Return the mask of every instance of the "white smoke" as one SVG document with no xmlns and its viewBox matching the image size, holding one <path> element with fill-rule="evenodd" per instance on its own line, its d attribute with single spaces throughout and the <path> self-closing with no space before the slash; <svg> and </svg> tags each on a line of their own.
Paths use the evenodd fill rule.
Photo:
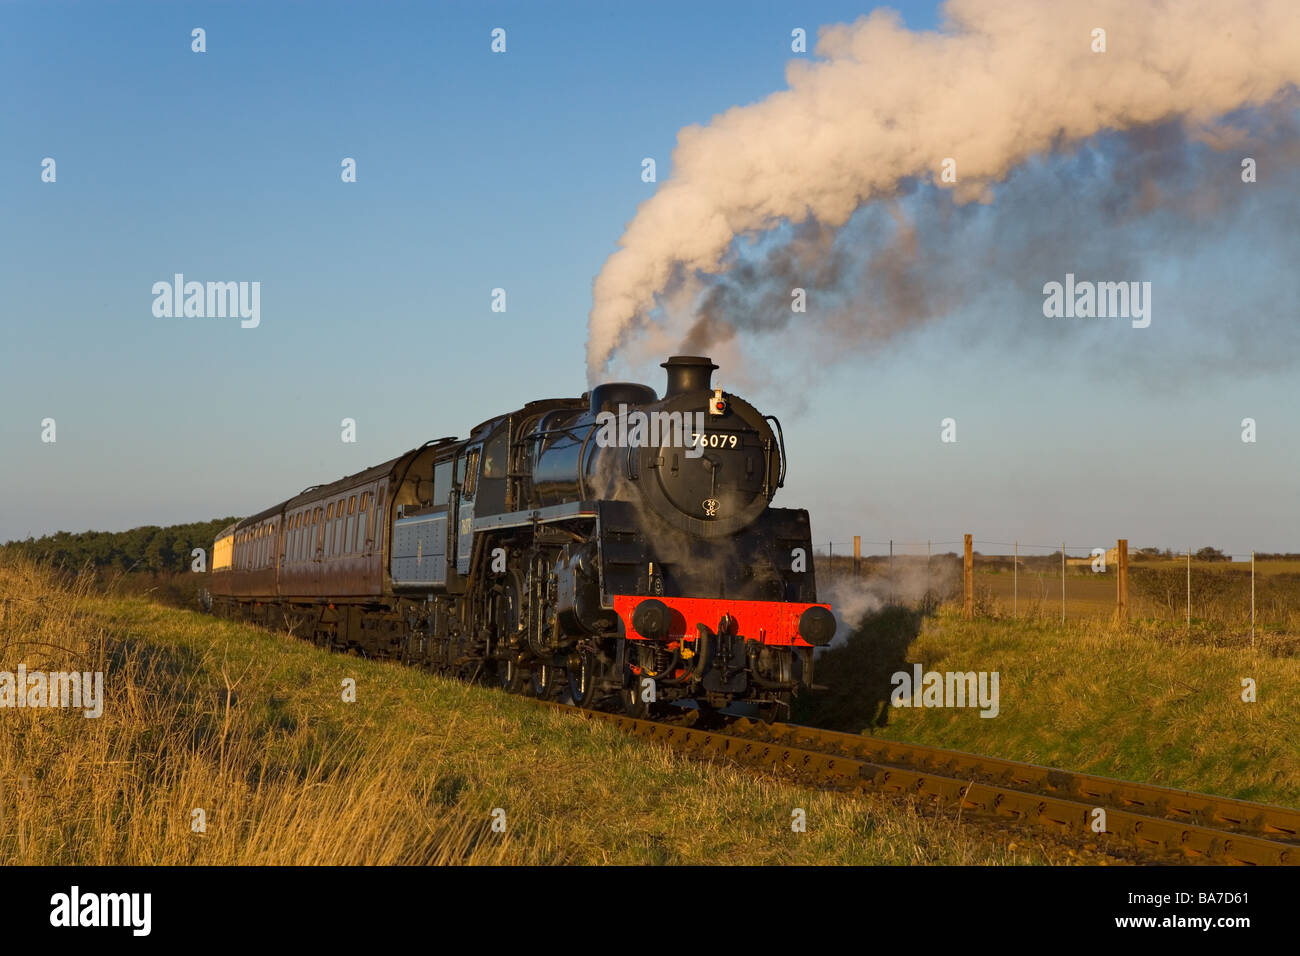
<svg viewBox="0 0 1300 956">
<path fill-rule="evenodd" d="M 787 68 L 788 89 L 717 116 L 709 125 L 684 127 L 672 156 L 672 176 L 640 208 L 594 282 L 587 354 L 589 376 L 596 381 L 618 351 L 634 343 L 662 356 L 700 317 L 684 313 L 700 278 L 724 271 L 735 239 L 794 223 L 836 231 L 865 203 L 896 195 L 904 182 L 921 180 L 951 189 L 955 203 L 990 202 L 992 188 L 1026 160 L 1109 130 L 1126 131 L 1176 121 L 1192 136 L 1221 148 L 1225 135 L 1213 122 L 1234 110 L 1263 105 L 1300 81 L 1300 4 L 1294 0 L 1183 0 L 1100 0 L 1086 4 L 1000 0 L 949 0 L 939 32 L 910 32 L 893 11 L 879 10 L 855 23 L 822 28 L 814 60 L 794 60 Z M 941 163 L 951 156 L 958 179 L 951 187 L 938 181 Z M 650 320 L 657 305 L 676 316 L 667 327 Z M 827 241 L 815 231 L 802 244 L 813 251 Z M 1105 30 L 1105 52 L 1094 52 L 1096 29 Z M 731 348 L 726 333 L 708 337 Z"/>
<path fill-rule="evenodd" d="M 958 588 L 960 577 L 960 562 L 953 555 L 938 555 L 931 559 L 909 555 L 899 557 L 893 566 L 879 563 L 867 573 L 859 576 L 851 573 L 818 573 L 818 599 L 830 604 L 837 621 L 837 630 L 829 648 L 841 646 L 864 625 L 868 617 L 892 605 L 915 608 L 930 603 L 950 599 Z"/>
</svg>

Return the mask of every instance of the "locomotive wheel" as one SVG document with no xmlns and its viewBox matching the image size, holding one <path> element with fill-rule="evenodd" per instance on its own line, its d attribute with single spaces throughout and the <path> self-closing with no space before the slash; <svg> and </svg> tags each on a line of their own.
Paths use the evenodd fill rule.
<svg viewBox="0 0 1300 956">
<path fill-rule="evenodd" d="M 650 715 L 650 704 L 641 700 L 639 687 L 633 687 L 625 688 L 619 693 L 624 712 L 629 716 L 638 719 L 648 719 Z"/>
<path fill-rule="evenodd" d="M 782 722 L 788 720 L 791 712 L 790 704 L 793 698 L 792 693 L 787 692 L 780 694 L 781 702 L 764 702 L 757 705 L 757 714 L 760 720 L 766 723 Z"/>
<path fill-rule="evenodd" d="M 574 655 L 566 669 L 567 681 L 569 693 L 574 705 L 583 708 L 590 708 L 595 703 L 598 683 L 597 662 L 594 655 L 588 651 L 582 651 Z"/>
<path fill-rule="evenodd" d="M 503 690 L 512 694 L 518 694 L 523 691 L 527 674 L 526 670 L 521 666 L 517 657 L 508 657 L 499 661 L 497 671 L 498 681 Z"/>
<path fill-rule="evenodd" d="M 530 679 L 532 693 L 534 697 L 545 700 L 553 697 L 557 689 L 556 670 L 553 664 L 538 660 L 531 668 Z"/>
<path fill-rule="evenodd" d="M 522 597 L 524 590 L 522 578 L 517 570 L 512 570 L 496 588 L 491 607 L 495 635 L 488 641 L 487 650 L 489 654 L 504 652 L 505 656 L 498 658 L 496 673 L 498 683 L 507 693 L 518 694 L 531 690 L 529 669 L 521 664 L 520 655 L 513 650 L 523 621 Z"/>
<path fill-rule="evenodd" d="M 628 659 L 624 665 L 623 682 L 624 686 L 618 694 L 622 708 L 627 715 L 639 719 L 650 719 L 661 711 L 662 707 L 656 703 L 651 703 L 642 699 L 643 686 L 642 682 L 648 675 L 643 672 L 639 673 L 632 670 L 630 665 L 636 663 L 643 668 L 646 663 L 642 656 L 642 647 L 632 642 L 626 642 L 624 649 Z"/>
</svg>

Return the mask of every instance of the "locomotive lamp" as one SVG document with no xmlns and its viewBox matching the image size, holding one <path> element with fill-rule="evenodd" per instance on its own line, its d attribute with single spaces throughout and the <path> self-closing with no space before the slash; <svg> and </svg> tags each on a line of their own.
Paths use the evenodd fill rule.
<svg viewBox="0 0 1300 956">
<path fill-rule="evenodd" d="M 643 637 L 653 640 L 663 639 L 669 632 L 671 617 L 671 610 L 660 600 L 650 599 L 638 604 L 632 615 L 632 624 L 635 631 Z"/>
<path fill-rule="evenodd" d="M 835 633 L 837 625 L 834 615 L 823 606 L 814 606 L 808 608 L 801 614 L 798 625 L 798 634 L 811 644 L 818 646 L 824 646 L 830 643 Z"/>
<path fill-rule="evenodd" d="M 715 416 L 724 414 L 727 409 L 727 403 L 723 396 L 723 391 L 720 387 L 714 389 L 712 397 L 709 402 L 709 414 Z"/>
</svg>

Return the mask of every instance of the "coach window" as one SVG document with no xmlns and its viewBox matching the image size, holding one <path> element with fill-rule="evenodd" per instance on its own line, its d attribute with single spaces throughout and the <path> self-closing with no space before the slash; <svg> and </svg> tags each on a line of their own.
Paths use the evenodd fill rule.
<svg viewBox="0 0 1300 956">
<path fill-rule="evenodd" d="M 337 555 L 343 553 L 343 544 L 342 537 L 345 521 L 345 516 L 344 512 L 346 499 L 340 498 L 337 504 L 335 515 L 334 536 L 334 553 Z"/>
<path fill-rule="evenodd" d="M 364 552 L 367 535 L 369 492 L 364 492 L 360 497 L 356 536 L 355 549 L 358 553 Z"/>
<path fill-rule="evenodd" d="M 355 525 L 356 495 L 349 497 L 348 504 L 346 528 L 344 534 L 344 539 L 343 550 L 348 553 L 355 551 Z"/>
</svg>

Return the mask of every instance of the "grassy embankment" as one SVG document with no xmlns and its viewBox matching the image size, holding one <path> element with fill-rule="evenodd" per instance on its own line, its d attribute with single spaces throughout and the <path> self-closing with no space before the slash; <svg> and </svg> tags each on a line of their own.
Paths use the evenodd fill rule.
<svg viewBox="0 0 1300 956">
<path fill-rule="evenodd" d="M 868 618 L 847 643 L 828 652 L 819 663 L 816 681 L 833 689 L 800 707 L 797 718 L 826 726 L 1126 779 L 1300 807 L 1300 659 L 1293 634 L 1260 634 L 1253 648 L 1241 629 L 1194 621 L 1190 635 L 1164 621 L 1148 620 L 1121 628 L 1101 619 L 1060 623 L 1045 615 L 1016 620 L 997 614 L 966 622 L 951 603 L 930 616 L 895 607 Z M 892 673 L 920 662 L 926 671 L 998 671 L 1001 709 L 996 718 L 982 718 L 976 709 L 917 709 L 888 706 Z M 1256 681 L 1256 702 L 1243 702 L 1243 677 Z"/>
<path fill-rule="evenodd" d="M 667 863 L 958 863 L 1065 862 L 1064 852 L 1006 838 L 943 814 L 814 791 L 648 748 L 611 728 L 536 709 L 527 702 L 390 664 L 325 653 L 290 637 L 161 606 L 138 596 L 93 594 L 89 579 L 70 580 L 20 559 L 0 556 L 0 668 L 103 670 L 106 700 L 102 718 L 56 709 L 0 710 L 0 864 Z M 792 809 L 807 811 L 807 833 L 791 832 Z M 492 811 L 505 810 L 506 832 L 492 831 Z M 356 703 L 343 702 L 343 681 L 356 681 Z M 206 832 L 194 832 L 195 809 L 206 815 Z"/>
</svg>

